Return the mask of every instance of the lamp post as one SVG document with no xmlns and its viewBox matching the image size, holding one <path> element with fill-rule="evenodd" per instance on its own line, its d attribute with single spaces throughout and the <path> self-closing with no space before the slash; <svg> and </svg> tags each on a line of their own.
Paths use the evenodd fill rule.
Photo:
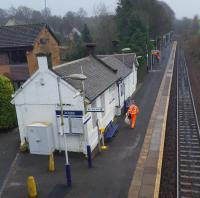
<svg viewBox="0 0 200 198">
<path fill-rule="evenodd" d="M 151 72 L 153 69 L 153 62 L 152 49 L 151 52 Z M 150 42 L 155 42 L 156 40 L 151 39 Z"/>
<path fill-rule="evenodd" d="M 67 182 L 67 184 L 70 188 L 72 184 L 71 173 L 71 169 L 68 156 L 67 141 L 67 136 L 64 130 L 64 113 L 63 108 L 62 95 L 61 91 L 60 82 L 62 78 L 67 78 L 75 80 L 81 80 L 82 82 L 83 90 L 84 93 L 84 83 L 83 81 L 87 79 L 87 77 L 85 75 L 81 74 L 71 74 L 71 75 L 63 77 L 58 77 L 57 79 L 58 91 L 59 95 L 59 99 L 61 114 L 61 135 L 62 135 L 64 139 L 65 150 L 65 154 L 66 162 L 65 167 Z M 85 94 L 83 94 L 84 96 L 84 101 L 85 99 Z M 85 106 L 84 104 L 84 108 L 85 110 Z"/>
<path fill-rule="evenodd" d="M 147 71 L 149 71 L 149 59 L 148 56 L 149 58 L 148 50 L 148 46 L 146 42 L 146 52 L 147 66 Z"/>
</svg>

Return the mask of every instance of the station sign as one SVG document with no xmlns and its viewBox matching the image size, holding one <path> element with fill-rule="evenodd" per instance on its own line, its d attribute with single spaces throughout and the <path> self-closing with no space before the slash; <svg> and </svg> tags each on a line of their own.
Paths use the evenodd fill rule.
<svg viewBox="0 0 200 198">
<path fill-rule="evenodd" d="M 64 128 L 64 132 L 61 126 L 61 110 L 56 110 L 56 116 L 58 131 L 61 135 L 62 133 L 67 134 L 71 133 L 74 134 L 83 134 L 84 130 L 83 129 L 83 111 L 77 111 L 63 110 L 63 114 Z"/>
<path fill-rule="evenodd" d="M 82 117 L 83 115 L 83 111 L 75 111 L 63 110 L 63 113 L 64 117 L 70 117 L 68 116 L 73 117 Z M 56 116 L 60 116 L 61 115 L 61 111 L 59 110 L 56 111 Z"/>
<path fill-rule="evenodd" d="M 89 108 L 88 107 L 87 112 L 104 112 L 104 109 L 101 107 L 96 107 L 92 108 L 93 107 Z"/>
</svg>

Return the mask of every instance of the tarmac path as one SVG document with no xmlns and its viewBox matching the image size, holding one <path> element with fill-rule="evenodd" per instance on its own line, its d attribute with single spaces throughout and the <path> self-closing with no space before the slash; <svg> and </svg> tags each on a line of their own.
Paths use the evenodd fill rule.
<svg viewBox="0 0 200 198">
<path fill-rule="evenodd" d="M 1 132 L 0 135 L 0 198 L 1 198 L 1 194 L 3 190 L 6 180 L 7 177 L 11 166 L 14 162 L 14 160 L 16 156 L 18 150 L 19 134 L 17 129 L 15 129 L 9 132 Z"/>
</svg>

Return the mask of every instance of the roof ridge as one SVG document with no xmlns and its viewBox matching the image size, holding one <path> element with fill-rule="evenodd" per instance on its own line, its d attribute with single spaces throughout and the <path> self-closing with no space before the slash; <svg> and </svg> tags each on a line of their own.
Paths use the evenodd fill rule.
<svg viewBox="0 0 200 198">
<path fill-rule="evenodd" d="M 47 24 L 43 22 L 39 23 L 33 23 L 23 24 L 19 24 L 7 26 L 6 25 L 0 26 L 0 28 L 6 28 L 4 27 L 9 28 L 10 28 L 18 26 L 26 26 L 37 25 L 41 25 L 46 26 Z"/>
<path fill-rule="evenodd" d="M 111 55 L 109 55 L 102 58 L 102 60 L 104 60 L 108 59 L 109 61 L 109 58 L 112 58 L 116 60 L 117 61 L 118 61 L 124 66 L 129 69 L 131 68 L 128 66 L 120 60 L 117 58 L 116 58 L 114 54 Z"/>
<path fill-rule="evenodd" d="M 118 53 L 112 55 L 136 55 L 136 53 L 132 52 L 130 53 L 126 53 L 122 54 L 124 53 Z"/>
<path fill-rule="evenodd" d="M 87 57 L 85 57 L 75 60 L 61 64 L 54 67 L 53 68 L 54 70 L 60 68 L 70 65 L 70 64 L 77 63 L 89 57 L 88 55 Z"/>
<path fill-rule="evenodd" d="M 117 73 L 118 70 L 113 68 L 102 60 L 96 56 L 94 55 L 92 55 L 92 57 L 101 63 L 109 69 L 114 73 Z"/>
</svg>

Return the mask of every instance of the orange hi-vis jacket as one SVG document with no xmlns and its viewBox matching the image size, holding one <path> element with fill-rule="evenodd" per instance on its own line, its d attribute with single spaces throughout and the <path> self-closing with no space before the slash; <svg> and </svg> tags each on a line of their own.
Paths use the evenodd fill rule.
<svg viewBox="0 0 200 198">
<path fill-rule="evenodd" d="M 135 105 L 131 105 L 128 109 L 128 113 L 127 111 L 128 115 L 131 115 L 131 128 L 134 128 L 135 126 L 137 114 L 139 114 L 139 108 Z"/>
</svg>

